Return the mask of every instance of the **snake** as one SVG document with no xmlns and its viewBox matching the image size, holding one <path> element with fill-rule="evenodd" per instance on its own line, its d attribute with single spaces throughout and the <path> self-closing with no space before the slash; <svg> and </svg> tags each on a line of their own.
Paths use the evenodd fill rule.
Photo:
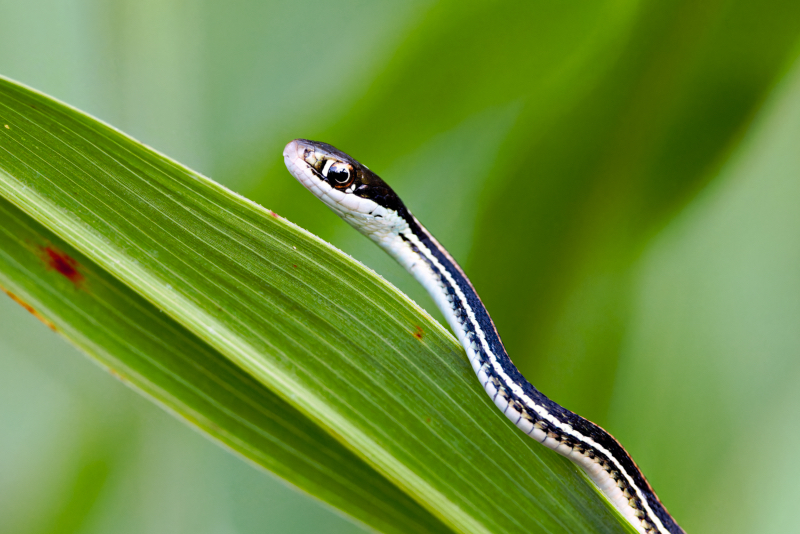
<svg viewBox="0 0 800 534">
<path fill-rule="evenodd" d="M 347 154 L 329 144 L 296 138 L 286 145 L 283 154 L 287 169 L 299 182 L 345 221 L 383 248 L 427 290 L 466 352 L 472 367 L 485 391 L 500 411 L 521 431 L 543 445 L 577 464 L 613 506 L 639 532 L 645 534 L 686 534 L 664 506 L 630 455 L 614 437 L 598 425 L 563 407 L 540 392 L 521 374 L 510 358 L 488 312 L 470 281 L 452 256 L 412 214 L 388 184 L 370 169 Z"/>
</svg>

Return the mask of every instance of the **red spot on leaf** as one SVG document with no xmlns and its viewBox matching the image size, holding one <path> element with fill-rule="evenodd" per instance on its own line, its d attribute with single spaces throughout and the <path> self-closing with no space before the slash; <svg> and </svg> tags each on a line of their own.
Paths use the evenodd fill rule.
<svg viewBox="0 0 800 534">
<path fill-rule="evenodd" d="M 271 210 L 268 210 L 269 215 L 277 219 L 278 218 L 280 218 L 280 216 L 276 213 Z"/>
<path fill-rule="evenodd" d="M 292 268 L 297 268 L 297 265 L 295 264 L 291 265 L 294 267 Z"/>
<path fill-rule="evenodd" d="M 415 325 L 415 330 L 413 333 L 414 337 L 418 338 L 416 339 L 422 340 L 424 336 L 424 332 L 422 328 L 419 326 Z"/>
<path fill-rule="evenodd" d="M 79 265 L 77 261 L 64 252 L 49 246 L 43 248 L 44 260 L 50 268 L 58 272 L 69 280 L 78 287 L 83 282 L 84 278 L 79 269 Z"/>
</svg>

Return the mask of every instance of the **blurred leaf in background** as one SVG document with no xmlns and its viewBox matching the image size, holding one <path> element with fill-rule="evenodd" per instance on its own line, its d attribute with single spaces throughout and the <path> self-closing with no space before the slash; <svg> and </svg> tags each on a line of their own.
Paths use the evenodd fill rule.
<svg viewBox="0 0 800 534">
<path fill-rule="evenodd" d="M 389 181 L 472 276 L 514 359 L 531 381 L 564 405 L 608 428 L 626 445 L 687 532 L 776 532 L 790 529 L 792 504 L 800 499 L 800 465 L 789 453 L 798 441 L 800 318 L 798 189 L 800 4 L 789 1 L 635 2 L 631 0 L 529 4 L 432 2 L 233 2 L 0 0 L 0 72 L 81 108 L 289 218 L 367 263 L 431 311 L 434 305 L 404 272 L 307 194 L 284 170 L 280 151 L 289 138 L 304 137 L 331 142 L 360 159 Z M 0 514 L 3 532 L 356 532 L 359 528 L 230 456 L 104 375 L 10 300 L 0 300 Z"/>
</svg>

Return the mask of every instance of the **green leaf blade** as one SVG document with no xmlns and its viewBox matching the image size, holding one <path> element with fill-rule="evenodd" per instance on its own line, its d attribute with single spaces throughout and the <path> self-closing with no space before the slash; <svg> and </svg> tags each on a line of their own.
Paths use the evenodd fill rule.
<svg viewBox="0 0 800 534">
<path fill-rule="evenodd" d="M 223 356 L 294 409 L 326 436 L 332 436 L 354 455 L 454 530 L 465 532 L 618 532 L 630 530 L 573 465 L 519 433 L 491 404 L 476 381 L 455 340 L 419 308 L 383 280 L 344 255 L 300 229 L 83 114 L 9 82 L 0 82 L 0 119 L 10 125 L 0 138 L 0 194 L 120 283 L 126 285 L 211 350 Z M 91 293 L 95 279 L 86 277 L 86 290 Z"/>
<path fill-rule="evenodd" d="M 376 529 L 391 532 L 451 532 L 446 527 L 301 414 L 146 301 L 3 199 L 0 204 L 0 284 L 7 293 L 125 382 L 237 453 Z M 91 292 L 77 286 L 43 263 L 40 251 L 45 246 L 73 259 L 82 276 L 91 281 Z"/>
</svg>

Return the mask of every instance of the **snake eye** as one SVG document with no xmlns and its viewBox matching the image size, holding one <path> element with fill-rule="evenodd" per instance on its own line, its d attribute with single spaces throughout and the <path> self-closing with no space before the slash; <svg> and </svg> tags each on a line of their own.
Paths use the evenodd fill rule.
<svg viewBox="0 0 800 534">
<path fill-rule="evenodd" d="M 327 179 L 330 184 L 337 188 L 346 188 L 351 184 L 354 178 L 353 167 L 346 163 L 330 160 L 329 159 L 324 168 L 322 173 Z"/>
</svg>

